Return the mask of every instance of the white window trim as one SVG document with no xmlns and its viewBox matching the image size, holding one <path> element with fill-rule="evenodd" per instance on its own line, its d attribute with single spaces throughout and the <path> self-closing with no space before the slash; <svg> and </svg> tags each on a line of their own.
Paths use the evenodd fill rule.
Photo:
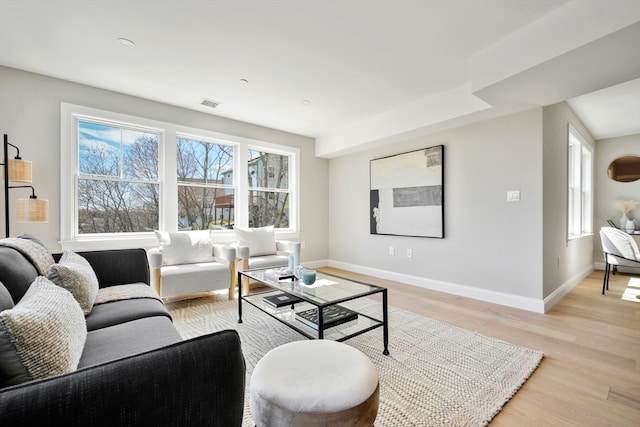
<svg viewBox="0 0 640 427">
<path fill-rule="evenodd" d="M 289 176 L 290 193 L 294 199 L 290 206 L 289 219 L 289 229 L 276 229 L 277 239 L 294 239 L 299 237 L 300 211 L 299 173 L 300 169 L 300 152 L 298 148 L 195 128 L 119 113 L 66 103 L 61 103 L 61 121 L 60 228 L 60 244 L 63 250 L 87 250 L 138 247 L 148 248 L 158 245 L 154 233 L 128 233 L 84 236 L 76 233 L 77 213 L 76 199 L 77 165 L 77 121 L 84 119 L 120 125 L 125 124 L 136 127 L 146 127 L 160 133 L 159 146 L 159 174 L 161 201 L 159 224 L 161 230 L 170 232 L 177 231 L 177 175 L 176 142 L 178 137 L 185 137 L 223 143 L 234 147 L 234 170 L 238 172 L 234 178 L 236 224 L 245 226 L 248 222 L 248 183 L 241 178 L 247 176 L 248 149 L 261 150 L 291 156 Z M 235 233 L 231 230 L 214 231 L 215 242 L 225 243 L 235 241 Z"/>
<path fill-rule="evenodd" d="M 567 210 L 566 223 L 567 231 L 566 235 L 568 244 L 572 241 L 593 235 L 594 199 L 594 163 L 595 159 L 594 152 L 594 148 L 589 144 L 578 130 L 570 124 L 567 124 L 567 178 L 566 183 L 567 193 Z M 580 152 L 581 183 L 580 188 L 580 234 L 572 234 L 570 228 L 570 216 L 572 213 L 569 209 L 570 206 L 568 185 L 570 177 L 570 162 L 572 161 L 569 155 L 570 139 L 572 135 L 577 139 L 580 144 L 579 148 Z M 591 176 L 589 192 L 591 196 L 590 217 L 590 230 L 585 230 L 583 224 L 585 220 L 583 206 L 584 202 L 583 198 L 584 190 L 583 186 L 584 178 L 583 163 L 584 165 L 583 150 L 586 148 L 590 155 L 590 162 Z"/>
</svg>

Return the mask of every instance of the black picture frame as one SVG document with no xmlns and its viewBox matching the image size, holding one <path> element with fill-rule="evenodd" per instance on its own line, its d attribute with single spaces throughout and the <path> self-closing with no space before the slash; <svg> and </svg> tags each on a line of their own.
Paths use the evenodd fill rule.
<svg viewBox="0 0 640 427">
<path fill-rule="evenodd" d="M 436 238 L 444 238 L 444 145 L 435 146 L 370 160 L 370 234 Z"/>
</svg>

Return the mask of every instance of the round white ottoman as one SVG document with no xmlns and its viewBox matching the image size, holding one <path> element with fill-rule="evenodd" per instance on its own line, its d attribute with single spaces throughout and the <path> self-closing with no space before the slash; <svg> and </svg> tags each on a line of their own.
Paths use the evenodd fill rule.
<svg viewBox="0 0 640 427">
<path fill-rule="evenodd" d="M 326 340 L 308 340 L 289 343 L 269 351 L 257 364 L 252 374 L 250 386 L 250 404 L 254 422 L 257 427 L 281 426 L 303 426 L 307 427 L 324 426 L 338 427 L 343 426 L 373 426 L 378 410 L 379 387 L 377 370 L 367 356 L 360 351 L 343 343 Z"/>
</svg>

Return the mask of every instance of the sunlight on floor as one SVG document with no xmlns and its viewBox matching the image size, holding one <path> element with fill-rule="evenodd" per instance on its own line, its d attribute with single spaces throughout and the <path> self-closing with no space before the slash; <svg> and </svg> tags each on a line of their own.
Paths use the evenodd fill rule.
<svg viewBox="0 0 640 427">
<path fill-rule="evenodd" d="M 640 278 L 629 278 L 629 282 L 625 291 L 622 296 L 622 299 L 627 301 L 640 302 Z"/>
</svg>

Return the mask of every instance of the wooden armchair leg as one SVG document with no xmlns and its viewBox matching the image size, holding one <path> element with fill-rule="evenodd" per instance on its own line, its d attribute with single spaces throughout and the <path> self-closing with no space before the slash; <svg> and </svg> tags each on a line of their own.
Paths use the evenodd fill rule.
<svg viewBox="0 0 640 427">
<path fill-rule="evenodd" d="M 160 290 L 161 274 L 161 270 L 158 268 L 154 268 L 156 269 L 151 269 L 151 282 L 150 284 L 152 288 L 160 297 Z"/>
<path fill-rule="evenodd" d="M 249 278 L 245 276 L 242 276 L 242 283 L 240 284 L 242 289 L 242 294 L 245 295 L 249 293 Z M 242 262 L 243 266 L 242 267 L 243 271 L 245 271 L 249 269 L 249 263 L 248 259 L 243 259 Z"/>
<path fill-rule="evenodd" d="M 237 285 L 237 272 L 236 263 L 237 262 L 233 261 L 229 263 L 230 275 L 231 275 L 230 280 L 229 292 L 228 297 L 229 300 L 234 300 L 235 296 L 235 292 Z"/>
</svg>

